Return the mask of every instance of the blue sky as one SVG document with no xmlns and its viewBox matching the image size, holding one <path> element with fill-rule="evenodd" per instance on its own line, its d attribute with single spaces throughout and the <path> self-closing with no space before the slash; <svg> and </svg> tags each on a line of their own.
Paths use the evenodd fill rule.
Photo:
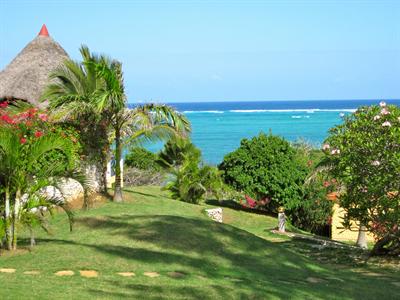
<svg viewBox="0 0 400 300">
<path fill-rule="evenodd" d="M 350 1 L 251 1 L 121 1 L 91 1 L 87 0 L 39 1 L 0 0 L 0 69 L 4 68 L 28 42 L 34 38 L 43 23 L 47 25 L 50 35 L 61 44 L 73 59 L 79 59 L 78 47 L 86 43 L 92 51 L 105 53 L 121 61 L 124 67 L 125 81 L 129 102 L 148 101 L 180 102 L 203 101 L 306 100 L 333 99 L 387 99 L 400 98 L 400 1 Z"/>
</svg>

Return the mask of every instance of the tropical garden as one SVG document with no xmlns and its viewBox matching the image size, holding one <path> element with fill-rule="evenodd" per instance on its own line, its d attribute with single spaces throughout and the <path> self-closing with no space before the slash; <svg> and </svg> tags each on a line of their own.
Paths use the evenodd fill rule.
<svg viewBox="0 0 400 300">
<path fill-rule="evenodd" d="M 238 149 L 226 155 L 217 167 L 203 162 L 201 151 L 190 140 L 191 125 L 187 118 L 169 105 L 145 104 L 128 107 L 121 63 L 104 55 L 93 54 L 86 46 L 81 46 L 81 61 L 69 60 L 50 74 L 51 81 L 41 97 L 48 109 L 42 110 L 20 101 L 0 102 L 0 225 L 1 255 L 6 254 L 10 265 L 24 268 L 25 254 L 17 255 L 18 243 L 25 249 L 29 248 L 39 267 L 53 251 L 61 253 L 53 267 L 98 268 L 100 272 L 114 272 L 131 269 L 132 263 L 139 271 L 158 267 L 157 278 L 163 272 L 170 277 L 156 284 L 156 289 L 142 278 L 134 288 L 122 284 L 96 283 L 95 291 L 79 291 L 87 297 L 109 293 L 109 297 L 140 296 L 149 291 L 151 297 L 156 298 L 165 293 L 168 297 L 195 298 L 201 295 L 196 284 L 204 287 L 211 298 L 262 298 L 267 292 L 278 298 L 291 295 L 276 287 L 296 290 L 300 298 L 320 298 L 327 294 L 334 295 L 340 285 L 343 289 L 342 297 L 350 294 L 357 297 L 386 295 L 386 286 L 398 287 L 389 267 L 377 281 L 382 285 L 378 288 L 371 288 L 371 280 L 346 269 L 334 275 L 335 265 L 369 268 L 366 257 L 381 255 L 394 258 L 400 256 L 400 108 L 383 102 L 375 106 L 359 108 L 355 113 L 344 117 L 342 124 L 331 129 L 322 149 L 317 149 L 301 141 L 293 143 L 271 133 L 242 140 Z M 328 236 L 334 202 L 328 195 L 335 194 L 335 202 L 345 210 L 343 228 L 350 228 L 356 222 L 359 234 L 358 248 L 344 244 L 322 251 L 329 239 L 315 238 L 315 234 Z M 66 182 L 77 181 L 83 190 L 81 209 L 71 206 L 66 199 Z M 284 208 L 291 235 L 274 233 L 277 212 Z M 224 207 L 224 224 L 212 223 L 204 213 L 204 208 Z M 114 160 L 115 182 L 112 189 L 107 188 L 107 164 Z M 74 295 L 73 291 L 63 288 L 49 293 L 47 297 L 66 297 Z M 157 141 L 165 143 L 162 150 L 156 153 L 148 151 L 145 146 Z M 367 230 L 375 236 L 375 243 L 368 245 L 365 238 Z M 99 204 L 92 199 L 94 194 L 102 194 L 106 200 Z M 324 292 L 303 285 L 311 283 L 323 287 Z M 355 284 L 362 286 L 364 291 L 350 291 Z M 279 279 L 272 278 L 267 269 L 273 270 Z M 189 278 L 179 283 L 172 282 L 175 278 Z M 45 296 L 39 289 L 35 289 L 35 296 Z M 219 288 L 223 286 L 228 287 L 225 295 Z M 79 290 L 78 281 L 69 282 Z M 308 280 L 301 282 L 296 272 Z M 56 239 L 52 227 L 60 234 Z M 21 276 L 19 283 L 28 284 Z M 47 265 L 48 272 L 56 271 Z M 266 285 L 271 280 L 275 285 Z"/>
</svg>

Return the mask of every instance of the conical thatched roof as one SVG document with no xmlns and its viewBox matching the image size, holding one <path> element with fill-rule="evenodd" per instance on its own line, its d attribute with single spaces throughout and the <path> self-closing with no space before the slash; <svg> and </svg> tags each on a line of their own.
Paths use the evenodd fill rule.
<svg viewBox="0 0 400 300">
<path fill-rule="evenodd" d="M 48 75 L 65 60 L 69 58 L 68 55 L 62 47 L 49 36 L 46 26 L 44 24 L 39 35 L 28 44 L 18 55 L 4 70 L 0 72 L 0 101 L 5 100 L 21 99 L 29 102 L 37 106 L 44 106 L 44 104 L 39 103 L 39 99 L 44 89 L 48 83 Z"/>
</svg>

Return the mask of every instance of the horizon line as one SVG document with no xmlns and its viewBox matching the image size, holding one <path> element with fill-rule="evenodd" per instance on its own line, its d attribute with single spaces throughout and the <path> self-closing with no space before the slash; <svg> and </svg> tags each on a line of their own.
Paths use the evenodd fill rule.
<svg viewBox="0 0 400 300">
<path fill-rule="evenodd" d="M 218 100 L 212 101 L 214 100 L 194 101 L 172 101 L 152 100 L 146 101 L 142 100 L 134 102 L 127 102 L 128 104 L 147 103 L 169 103 L 173 104 L 180 103 L 208 103 L 239 102 L 286 102 L 307 101 L 311 102 L 316 101 L 400 101 L 400 98 L 375 98 L 361 99 L 357 98 L 359 99 L 293 99 L 287 100 L 289 99 L 283 100 Z"/>
</svg>

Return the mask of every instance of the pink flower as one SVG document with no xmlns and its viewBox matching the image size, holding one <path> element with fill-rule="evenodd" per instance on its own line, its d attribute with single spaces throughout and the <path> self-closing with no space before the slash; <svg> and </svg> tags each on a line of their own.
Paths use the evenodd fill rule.
<svg viewBox="0 0 400 300">
<path fill-rule="evenodd" d="M 1 103 L 0 104 L 0 108 L 5 108 L 9 105 L 8 104 L 7 102 L 3 102 Z"/>
<path fill-rule="evenodd" d="M 21 144 L 25 144 L 27 141 L 27 139 L 25 138 L 21 138 L 20 141 Z"/>
<path fill-rule="evenodd" d="M 42 113 L 37 116 L 43 121 L 47 121 L 48 119 L 48 118 L 47 114 Z"/>
<path fill-rule="evenodd" d="M 384 127 L 391 127 L 392 126 L 390 122 L 388 121 L 385 122 L 381 125 Z"/>
<path fill-rule="evenodd" d="M 382 101 L 379 103 L 380 107 L 386 107 L 386 102 L 384 101 Z"/>
<path fill-rule="evenodd" d="M 383 115 L 387 115 L 390 114 L 389 110 L 386 109 L 388 108 L 384 108 L 381 110 L 381 114 Z"/>
<path fill-rule="evenodd" d="M 330 145 L 329 144 L 325 144 L 322 146 L 322 150 L 329 150 L 330 149 Z"/>
<path fill-rule="evenodd" d="M 375 115 L 377 116 L 374 116 L 373 120 L 375 121 L 380 119 L 381 117 L 379 115 Z"/>
<path fill-rule="evenodd" d="M 332 155 L 339 154 L 340 154 L 340 149 L 333 149 L 331 152 Z"/>
<path fill-rule="evenodd" d="M 39 131 L 36 131 L 34 134 L 35 137 L 38 138 L 42 136 L 43 136 L 43 132 Z"/>
<path fill-rule="evenodd" d="M 380 164 L 381 163 L 377 160 L 374 161 L 370 164 L 374 166 L 379 166 Z"/>
</svg>

